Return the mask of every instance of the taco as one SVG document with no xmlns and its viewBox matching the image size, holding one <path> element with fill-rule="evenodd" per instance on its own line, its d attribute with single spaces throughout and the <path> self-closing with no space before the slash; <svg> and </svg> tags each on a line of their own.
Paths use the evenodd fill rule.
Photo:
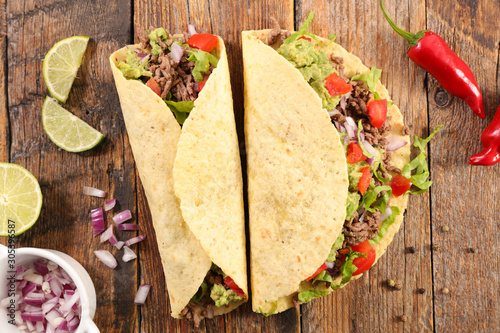
<svg viewBox="0 0 500 333">
<path fill-rule="evenodd" d="M 234 116 L 228 64 L 224 43 L 220 37 L 208 34 L 189 34 L 172 35 L 161 28 L 139 35 L 140 43 L 122 48 L 109 57 L 131 146 L 150 209 L 166 280 L 173 317 L 193 319 L 197 325 L 203 317 L 210 317 L 228 312 L 248 300 L 246 262 L 244 211 L 240 157 Z"/>
<path fill-rule="evenodd" d="M 367 67 L 356 57 L 330 39 L 320 38 L 306 30 L 314 17 L 312 12 L 298 32 L 283 31 L 276 22 L 272 30 L 246 31 L 242 33 L 244 71 L 245 131 L 247 150 L 251 253 L 250 257 L 253 310 L 267 315 L 280 312 L 340 288 L 370 268 L 383 254 L 401 225 L 409 194 L 424 191 L 431 185 L 425 157 L 425 146 L 430 139 L 415 138 L 415 146 L 421 149 L 421 154 L 411 162 L 408 129 L 398 108 L 390 99 L 387 91 L 380 81 L 381 69 Z M 337 177 L 334 182 L 319 181 L 326 188 L 318 187 L 317 177 L 332 175 Z M 292 149 L 290 154 L 287 147 L 295 148 L 297 142 L 306 149 Z M 302 177 L 304 168 L 308 170 L 309 177 Z M 332 144 L 325 150 L 324 140 Z M 332 161 L 323 157 L 333 153 Z M 297 178 L 301 179 L 299 185 L 292 181 Z M 285 184 L 277 183 L 281 178 Z M 332 206 L 338 209 L 329 211 Z"/>
</svg>

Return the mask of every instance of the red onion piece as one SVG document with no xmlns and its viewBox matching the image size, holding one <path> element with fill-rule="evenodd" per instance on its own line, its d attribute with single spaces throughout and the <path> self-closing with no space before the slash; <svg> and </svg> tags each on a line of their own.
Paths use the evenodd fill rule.
<svg viewBox="0 0 500 333">
<path fill-rule="evenodd" d="M 105 230 L 104 219 L 101 218 L 99 219 L 92 220 L 93 231 L 93 235 L 94 237 L 98 235 Z"/>
<path fill-rule="evenodd" d="M 41 311 L 31 312 L 32 311 L 28 312 L 28 311 L 21 314 L 21 318 L 26 321 L 36 321 L 34 322 L 42 321 L 43 323 L 44 318 L 43 314 Z"/>
<path fill-rule="evenodd" d="M 24 297 L 24 301 L 27 304 L 35 306 L 40 307 L 44 304 L 45 300 L 44 293 L 31 292 Z"/>
<path fill-rule="evenodd" d="M 75 291 L 73 295 L 60 307 L 60 311 L 64 314 L 64 313 L 69 312 L 74 304 L 80 299 L 80 296 L 78 291 Z"/>
<path fill-rule="evenodd" d="M 193 85 L 193 90 L 198 93 L 199 93 L 199 86 L 198 82 L 195 81 Z"/>
<path fill-rule="evenodd" d="M 336 109 L 335 109 L 331 111 L 328 111 L 328 113 L 330 117 L 330 118 L 334 116 L 335 115 L 341 114 L 340 111 L 339 111 Z"/>
<path fill-rule="evenodd" d="M 102 208 L 99 208 L 91 210 L 91 216 L 92 218 L 103 217 L 103 210 Z"/>
<path fill-rule="evenodd" d="M 344 123 L 344 127 L 345 127 L 350 138 L 353 138 L 357 136 L 357 126 L 354 121 L 351 117 L 346 117 L 346 122 Z"/>
<path fill-rule="evenodd" d="M 145 63 L 144 62 L 149 60 L 149 55 L 145 55 L 147 56 L 141 58 L 139 62 L 141 64 Z"/>
<path fill-rule="evenodd" d="M 133 250 L 131 250 L 128 246 L 124 246 L 124 254 L 122 258 L 123 261 L 126 262 L 127 262 L 136 258 L 137 258 L 137 256 Z"/>
<path fill-rule="evenodd" d="M 367 141 L 365 140 L 361 140 L 363 141 L 361 142 L 366 150 L 371 154 L 374 156 L 376 156 L 376 151 L 374 147 L 373 149 L 373 146 Z"/>
<path fill-rule="evenodd" d="M 372 165 L 375 160 L 374 158 L 367 158 L 366 161 L 368 164 L 368 165 Z"/>
<path fill-rule="evenodd" d="M 34 266 L 37 272 L 43 275 L 48 274 L 49 271 L 46 265 L 44 265 L 38 261 L 35 261 L 34 264 Z"/>
<path fill-rule="evenodd" d="M 130 210 L 126 210 L 119 213 L 113 217 L 113 220 L 117 225 L 122 223 L 132 218 L 132 214 L 131 214 Z"/>
<path fill-rule="evenodd" d="M 187 30 L 190 36 L 192 36 L 198 33 L 196 31 L 194 25 L 190 24 L 187 24 Z"/>
<path fill-rule="evenodd" d="M 344 137 L 344 145 L 348 145 L 349 141 L 349 137 L 350 136 L 346 135 Z"/>
<path fill-rule="evenodd" d="M 120 230 L 139 230 L 139 228 L 137 224 L 118 224 L 117 227 Z"/>
<path fill-rule="evenodd" d="M 109 242 L 113 245 L 115 246 L 118 241 L 116 236 L 114 234 L 109 238 Z"/>
<path fill-rule="evenodd" d="M 85 186 L 83 188 L 83 193 L 86 195 L 98 197 L 103 198 L 106 196 L 106 192 L 102 190 L 96 188 Z"/>
<path fill-rule="evenodd" d="M 104 210 L 107 211 L 108 211 L 115 207 L 116 203 L 116 199 L 113 199 L 105 203 L 105 207 Z"/>
<path fill-rule="evenodd" d="M 104 263 L 107 267 L 114 269 L 117 265 L 117 261 L 116 260 L 110 252 L 105 250 L 96 250 L 98 251 L 94 251 L 94 253 L 100 261 Z"/>
<path fill-rule="evenodd" d="M 79 327 L 80 321 L 78 317 L 75 317 L 69 321 L 68 325 L 68 329 L 71 331 L 77 330 L 75 329 Z"/>
<path fill-rule="evenodd" d="M 37 285 L 34 283 L 29 283 L 26 287 L 22 289 L 22 292 L 23 296 L 35 290 L 36 290 Z M 18 285 L 18 289 L 20 288 Z M 27 280 L 22 280 L 25 281 Z"/>
<path fill-rule="evenodd" d="M 181 59 L 184 54 L 184 50 L 181 46 L 176 43 L 174 43 L 171 45 L 171 49 L 170 58 L 176 62 L 177 63 L 179 63 Z"/>
<path fill-rule="evenodd" d="M 330 262 L 326 261 L 325 263 L 327 267 L 327 268 L 332 269 L 334 268 L 335 264 L 335 262 Z"/>
<path fill-rule="evenodd" d="M 151 286 L 150 284 L 144 284 L 140 286 L 137 292 L 136 296 L 134 300 L 134 303 L 138 305 L 142 305 L 144 304 L 150 290 Z"/>
<path fill-rule="evenodd" d="M 113 225 L 110 225 L 110 226 L 105 232 L 101 234 L 100 241 L 101 244 L 109 240 L 114 234 L 114 232 Z"/>
<path fill-rule="evenodd" d="M 129 246 L 142 241 L 146 238 L 146 235 L 141 235 L 130 239 L 126 241 L 125 242 L 125 246 Z"/>
<path fill-rule="evenodd" d="M 407 145 L 409 143 L 398 136 L 390 135 L 385 139 L 387 139 L 387 143 L 386 147 L 385 147 L 387 151 L 394 151 L 399 149 Z"/>
</svg>

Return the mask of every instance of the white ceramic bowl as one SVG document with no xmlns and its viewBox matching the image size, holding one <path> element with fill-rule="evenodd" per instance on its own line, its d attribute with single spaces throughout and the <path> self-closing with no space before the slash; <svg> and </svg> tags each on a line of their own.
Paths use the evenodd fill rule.
<svg viewBox="0 0 500 333">
<path fill-rule="evenodd" d="M 34 248 L 16 248 L 14 256 L 15 260 L 15 265 L 29 264 L 40 258 L 45 258 L 59 265 L 71 278 L 79 291 L 80 295 L 81 309 L 80 324 L 75 333 L 99 333 L 100 331 L 92 320 L 94 316 L 96 308 L 96 297 L 95 288 L 91 279 L 87 272 L 80 263 L 66 254 L 55 250 L 49 250 Z M 0 300 L 7 297 L 7 278 L 10 276 L 8 266 L 8 248 L 0 244 Z M 5 333 L 17 333 L 19 332 L 16 326 L 8 323 L 7 310 L 2 308 L 0 311 L 0 332 Z"/>
</svg>

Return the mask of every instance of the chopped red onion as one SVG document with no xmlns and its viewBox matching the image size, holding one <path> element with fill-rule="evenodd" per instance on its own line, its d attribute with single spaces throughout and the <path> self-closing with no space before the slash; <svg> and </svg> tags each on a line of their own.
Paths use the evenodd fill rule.
<svg viewBox="0 0 500 333">
<path fill-rule="evenodd" d="M 125 245 L 128 246 L 129 246 L 142 241 L 146 238 L 146 235 L 141 235 L 130 239 L 126 241 L 125 240 Z"/>
<path fill-rule="evenodd" d="M 124 246 L 124 254 L 122 258 L 123 261 L 126 262 L 127 262 L 136 258 L 137 258 L 137 256 L 133 250 L 131 250 L 128 246 Z"/>
<path fill-rule="evenodd" d="M 387 205 L 385 209 L 385 211 L 384 215 L 389 216 L 393 215 L 392 214 L 392 209 L 390 205 Z"/>
<path fill-rule="evenodd" d="M 349 141 L 349 137 L 350 136 L 346 135 L 344 137 L 344 145 L 348 145 Z"/>
<path fill-rule="evenodd" d="M 96 188 L 85 186 L 83 188 L 83 193 L 86 195 L 98 197 L 103 198 L 106 196 L 106 192 L 102 190 Z"/>
<path fill-rule="evenodd" d="M 346 122 L 344 123 L 344 127 L 345 127 L 350 138 L 353 138 L 357 136 L 357 126 L 354 121 L 351 117 L 346 117 Z"/>
<path fill-rule="evenodd" d="M 119 250 L 124 246 L 125 242 L 123 241 L 119 241 L 117 242 L 115 243 L 117 244 L 112 244 Z"/>
<path fill-rule="evenodd" d="M 172 43 L 171 48 L 170 58 L 177 63 L 179 63 L 181 59 L 184 54 L 184 50 L 181 46 L 176 43 Z"/>
<path fill-rule="evenodd" d="M 139 230 L 139 228 L 137 224 L 118 224 L 117 227 L 120 230 Z"/>
<path fill-rule="evenodd" d="M 132 214 L 131 214 L 130 210 L 126 210 L 119 213 L 113 217 L 113 220 L 117 225 L 122 223 L 132 218 Z"/>
<path fill-rule="evenodd" d="M 69 312 L 74 304 L 80 299 L 80 296 L 78 291 L 76 291 L 60 308 L 60 310 L 63 314 Z"/>
<path fill-rule="evenodd" d="M 118 241 L 117 237 L 113 234 L 109 239 L 109 241 L 112 245 L 116 245 L 116 244 Z"/>
<path fill-rule="evenodd" d="M 101 208 L 98 208 L 91 210 L 91 217 L 103 217 L 103 209 Z"/>
<path fill-rule="evenodd" d="M 113 199 L 105 203 L 105 207 L 104 210 L 107 211 L 108 211 L 115 207 L 116 203 L 116 199 Z"/>
<path fill-rule="evenodd" d="M 387 139 L 387 143 L 386 147 L 385 147 L 387 151 L 394 151 L 399 149 L 407 145 L 409 143 L 398 136 L 390 135 L 385 139 Z"/>
<path fill-rule="evenodd" d="M 38 332 L 42 332 L 49 333 L 73 331 L 78 327 L 78 324 L 70 327 L 70 319 L 75 323 L 79 323 L 80 305 L 78 293 L 74 284 L 68 274 L 57 265 L 52 262 L 45 259 L 39 259 L 31 264 L 27 267 L 20 265 L 16 267 L 17 277 L 21 276 L 21 280 L 16 283 L 16 292 L 14 297 L 6 298 L 0 302 L 0 307 L 7 308 L 11 303 L 11 299 L 15 299 L 16 309 L 16 325 L 19 331 Z M 71 309 L 63 314 L 61 314 L 60 310 L 62 306 Z M 67 320 L 67 328 L 59 325 Z M 57 330 L 54 328 L 59 326 Z"/>
<path fill-rule="evenodd" d="M 136 296 L 134 300 L 134 303 L 138 305 L 142 305 L 144 304 L 150 290 L 151 286 L 150 284 L 144 284 L 140 286 L 137 292 Z"/>
<path fill-rule="evenodd" d="M 195 81 L 193 85 L 193 90 L 198 93 L 199 91 L 199 86 L 198 82 Z"/>
<path fill-rule="evenodd" d="M 198 33 L 196 31 L 194 25 L 190 24 L 187 24 L 187 30 L 190 36 L 192 36 Z"/>
<path fill-rule="evenodd" d="M 113 225 L 110 225 L 110 226 L 106 231 L 101 234 L 100 241 L 101 244 L 109 240 L 114 234 Z"/>
<path fill-rule="evenodd" d="M 366 161 L 368 164 L 368 165 L 372 165 L 375 160 L 375 158 L 367 158 Z"/>
<path fill-rule="evenodd" d="M 362 223 L 364 219 L 365 215 L 367 211 L 365 210 L 362 214 L 359 219 L 359 223 Z"/>
<path fill-rule="evenodd" d="M 104 219 L 100 218 L 101 219 L 93 219 L 92 221 L 93 231 L 93 235 L 94 237 L 98 235 L 105 230 Z"/>
<path fill-rule="evenodd" d="M 371 154 L 374 156 L 376 156 L 376 151 L 374 147 L 373 149 L 373 146 L 367 141 L 365 140 L 361 140 L 363 141 L 361 142 L 366 150 Z"/>
<path fill-rule="evenodd" d="M 335 265 L 335 262 L 331 262 L 325 261 L 325 265 L 328 267 L 326 268 L 333 269 Z"/>
<path fill-rule="evenodd" d="M 94 253 L 100 261 L 110 268 L 114 269 L 117 265 L 117 262 L 113 255 L 108 251 L 104 250 L 96 250 L 98 251 L 94 251 Z"/>
<path fill-rule="evenodd" d="M 147 61 L 149 60 L 149 55 L 147 55 L 143 57 L 142 56 L 139 62 L 141 64 L 142 64 Z"/>
</svg>

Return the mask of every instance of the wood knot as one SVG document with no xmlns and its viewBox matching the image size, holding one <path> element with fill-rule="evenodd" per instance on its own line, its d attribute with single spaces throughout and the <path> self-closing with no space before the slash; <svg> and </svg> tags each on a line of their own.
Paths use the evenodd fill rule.
<svg viewBox="0 0 500 333">
<path fill-rule="evenodd" d="M 438 88 L 436 91 L 434 98 L 437 105 L 443 107 L 447 107 L 451 102 L 451 98 L 450 94 L 446 91 L 442 89 Z"/>
</svg>

